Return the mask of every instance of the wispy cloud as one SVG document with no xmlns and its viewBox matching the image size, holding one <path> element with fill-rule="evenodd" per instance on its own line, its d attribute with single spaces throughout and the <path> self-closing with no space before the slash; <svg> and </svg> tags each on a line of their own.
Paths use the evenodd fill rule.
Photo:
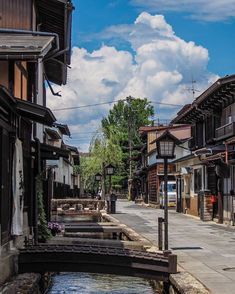
<svg viewBox="0 0 235 294">
<path fill-rule="evenodd" d="M 235 0 L 176 0 L 131 0 L 130 3 L 135 6 L 140 8 L 152 13 L 155 13 L 171 11 L 182 12 L 189 13 L 192 18 L 198 20 L 215 22 L 216 21 L 225 21 L 235 17 Z"/>
</svg>

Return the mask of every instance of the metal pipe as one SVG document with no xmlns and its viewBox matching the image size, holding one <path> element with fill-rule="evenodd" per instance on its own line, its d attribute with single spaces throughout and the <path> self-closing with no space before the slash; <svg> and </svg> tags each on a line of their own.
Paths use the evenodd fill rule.
<svg viewBox="0 0 235 294">
<path fill-rule="evenodd" d="M 163 240 L 162 238 L 163 234 L 163 225 L 164 219 L 162 217 L 158 217 L 158 249 L 161 250 L 162 250 Z"/>
<path fill-rule="evenodd" d="M 164 249 L 167 250 L 168 250 L 168 195 L 167 182 L 168 178 L 167 173 L 168 160 L 165 156 L 164 159 L 164 230 L 165 228 L 164 237 Z"/>
</svg>

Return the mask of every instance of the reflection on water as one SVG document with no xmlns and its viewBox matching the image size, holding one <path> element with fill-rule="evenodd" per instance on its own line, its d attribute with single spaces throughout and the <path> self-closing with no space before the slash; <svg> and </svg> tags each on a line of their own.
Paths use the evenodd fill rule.
<svg viewBox="0 0 235 294">
<path fill-rule="evenodd" d="M 156 293 L 149 284 L 146 280 L 138 278 L 119 276 L 98 274 L 82 273 L 62 273 L 53 277 L 53 285 L 49 293 L 52 294 L 73 293 L 86 294 L 148 294 L 152 294 Z"/>
</svg>

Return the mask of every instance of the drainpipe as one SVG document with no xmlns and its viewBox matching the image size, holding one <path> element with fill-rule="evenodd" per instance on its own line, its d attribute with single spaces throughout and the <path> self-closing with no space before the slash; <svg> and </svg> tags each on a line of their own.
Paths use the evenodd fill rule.
<svg viewBox="0 0 235 294">
<path fill-rule="evenodd" d="M 34 213 L 33 212 L 34 218 L 34 222 L 33 224 L 34 228 L 34 237 L 35 245 L 39 244 L 38 243 L 38 209 L 37 196 L 37 192 L 35 188 L 35 190 L 34 205 L 33 209 Z M 35 138 L 36 148 L 35 152 L 36 156 L 35 162 L 36 160 L 35 178 L 41 173 L 41 161 L 40 146 L 40 142 L 38 138 Z M 36 179 L 35 181 L 35 186 L 36 188 Z"/>
</svg>

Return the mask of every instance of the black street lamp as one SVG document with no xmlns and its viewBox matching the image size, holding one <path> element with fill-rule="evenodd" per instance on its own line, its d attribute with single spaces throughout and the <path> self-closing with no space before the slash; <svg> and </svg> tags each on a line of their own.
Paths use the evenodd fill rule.
<svg viewBox="0 0 235 294">
<path fill-rule="evenodd" d="M 99 182 L 100 181 L 102 180 L 102 175 L 99 173 L 98 172 L 95 176 L 95 180 Z"/>
<path fill-rule="evenodd" d="M 109 176 L 109 194 L 111 190 L 111 178 L 114 173 L 115 169 L 115 167 L 111 164 L 109 164 L 105 166 L 105 174 Z"/>
<path fill-rule="evenodd" d="M 105 166 L 106 175 L 108 175 L 112 176 L 114 173 L 115 167 L 111 164 Z"/>
<path fill-rule="evenodd" d="M 173 159 L 175 156 L 174 151 L 175 153 L 175 145 L 180 143 L 180 141 L 167 130 L 161 135 L 161 136 L 156 139 L 157 157 L 158 158 L 160 158 L 164 159 L 164 226 L 165 230 L 164 239 L 164 249 L 168 251 L 168 196 L 167 186 L 168 174 L 167 176 L 168 168 L 168 159 Z"/>
</svg>

